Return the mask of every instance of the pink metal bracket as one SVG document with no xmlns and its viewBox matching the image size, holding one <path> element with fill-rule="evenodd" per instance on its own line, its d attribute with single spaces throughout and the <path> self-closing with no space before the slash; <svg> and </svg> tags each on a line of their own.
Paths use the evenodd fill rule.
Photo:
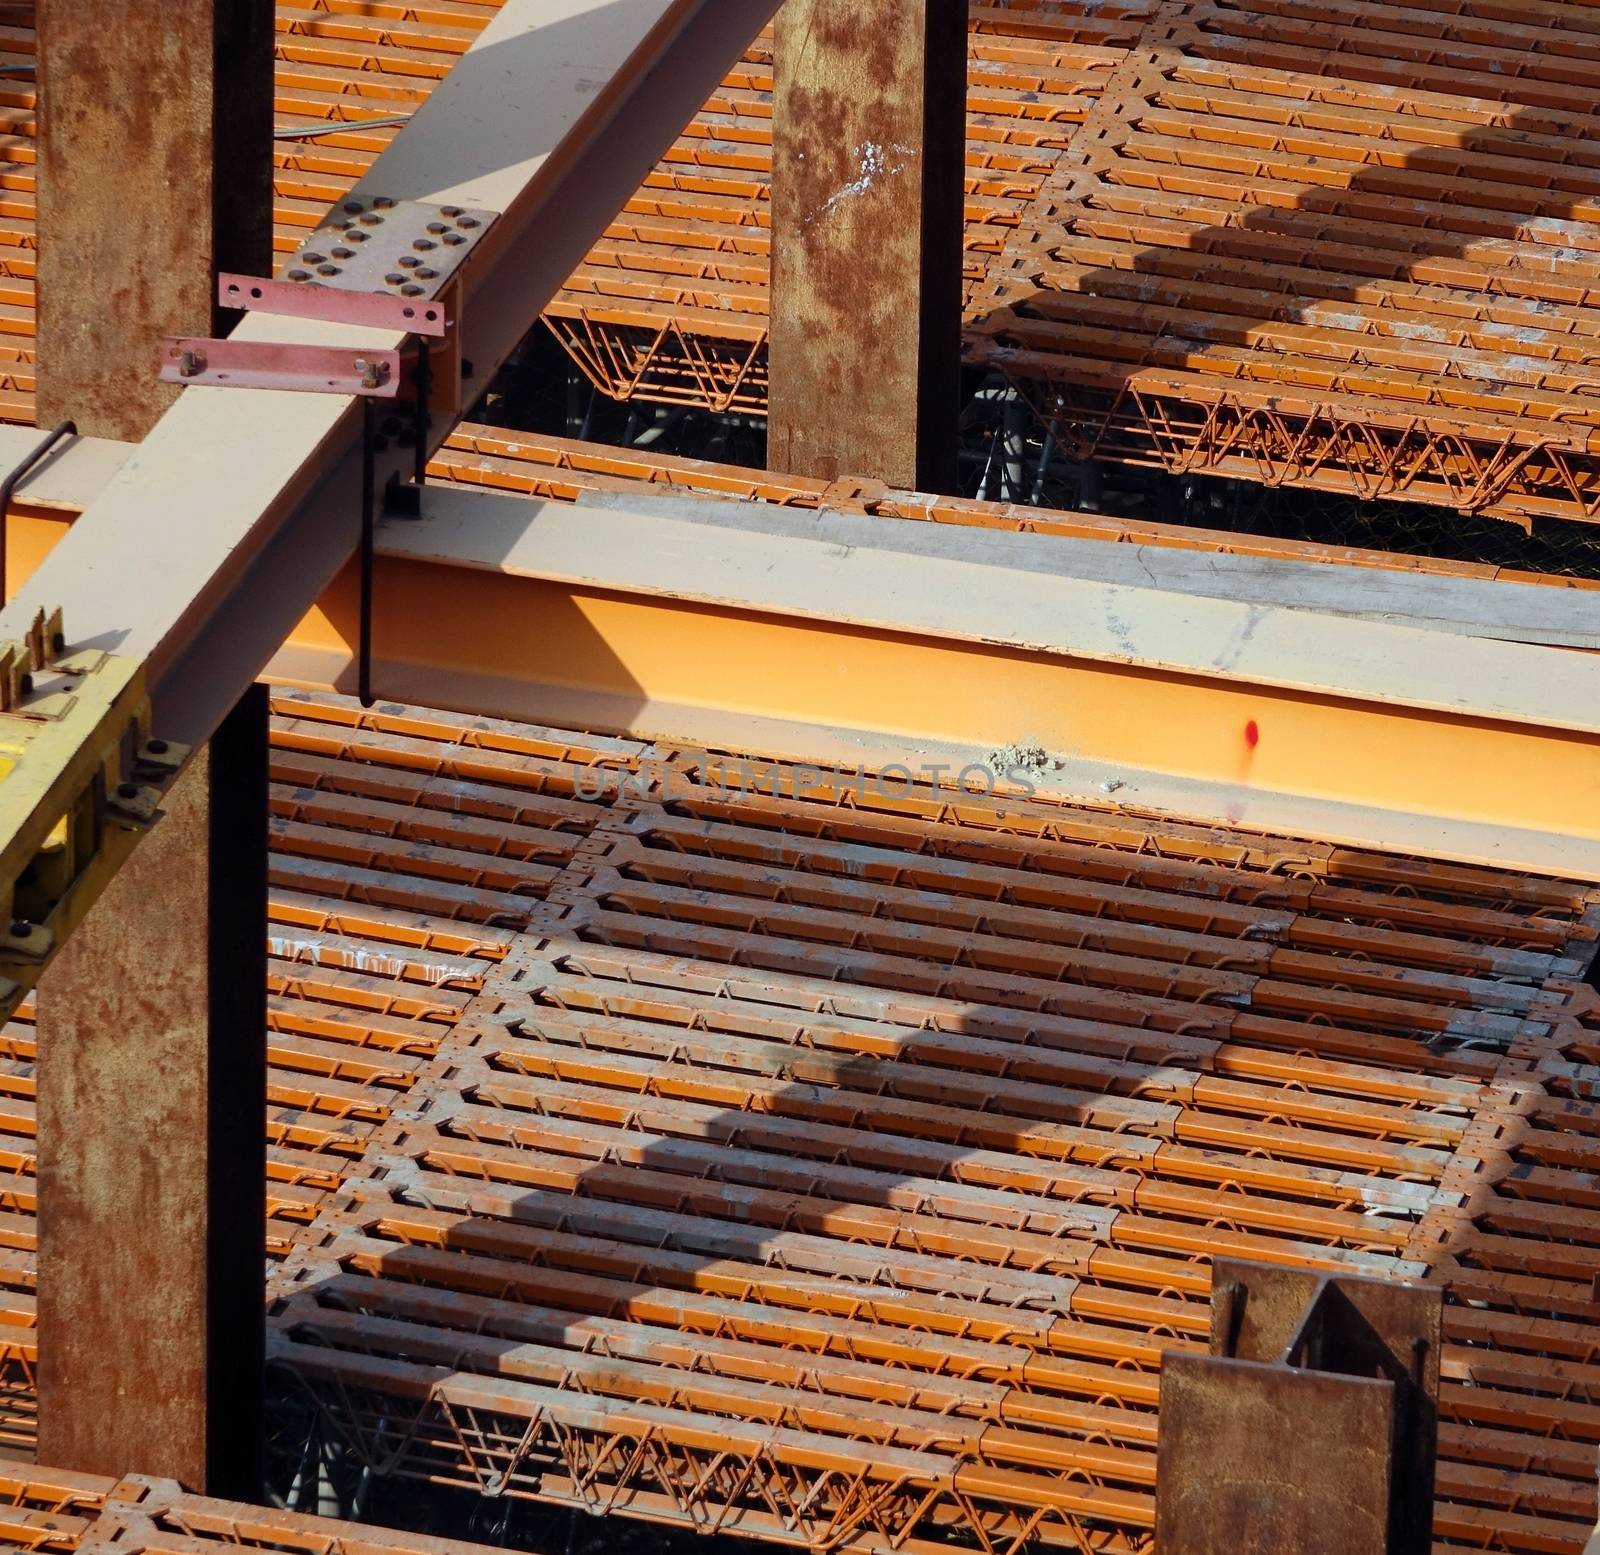
<svg viewBox="0 0 1600 1555">
<path fill-rule="evenodd" d="M 399 351 L 216 339 L 177 337 L 164 341 L 160 375 L 163 381 L 191 385 L 261 388 L 358 395 L 373 398 L 396 398 L 401 382 L 401 357 Z"/>
<path fill-rule="evenodd" d="M 286 281 L 223 273 L 218 280 L 218 302 L 226 307 L 293 317 L 372 326 L 432 337 L 444 337 L 450 323 L 443 302 L 381 292 L 363 292 L 337 288 L 314 282 Z"/>
</svg>

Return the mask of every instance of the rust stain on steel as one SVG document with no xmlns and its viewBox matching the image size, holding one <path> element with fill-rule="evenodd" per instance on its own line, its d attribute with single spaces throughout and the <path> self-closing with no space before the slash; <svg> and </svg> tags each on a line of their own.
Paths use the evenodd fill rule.
<svg viewBox="0 0 1600 1555">
<path fill-rule="evenodd" d="M 254 1495 L 258 1487 L 265 1172 L 266 710 L 264 691 L 255 687 L 172 787 L 163 817 L 94 908 L 40 985 L 39 1002 L 39 1456 L 50 1463 L 85 1472 L 119 1474 L 131 1468 L 173 1477 L 195 1491 Z"/>
<path fill-rule="evenodd" d="M 954 0 L 907 6 L 891 0 L 788 0 L 776 23 L 773 176 L 772 375 L 768 460 L 775 469 L 830 479 L 858 474 L 921 490 L 954 491 L 959 386 L 967 6 Z"/>
<path fill-rule="evenodd" d="M 1159 1547 L 1165 1555 L 1287 1555 L 1386 1555 L 1391 1466 L 1387 1448 L 1392 1390 L 1384 1381 L 1262 1367 L 1226 1359 L 1171 1352 L 1163 1361 L 1161 1464 L 1157 1477 Z M 1180 1474 L 1173 1465 L 1191 1463 L 1194 1472 Z"/>
<path fill-rule="evenodd" d="M 272 0 L 39 0 L 38 34 L 40 113 L 38 206 L 41 241 L 38 258 L 38 414 L 46 425 L 70 416 L 83 434 L 140 440 L 181 391 L 158 381 L 152 363 L 163 335 L 216 333 L 215 273 L 222 268 L 264 274 L 271 261 Z"/>
</svg>

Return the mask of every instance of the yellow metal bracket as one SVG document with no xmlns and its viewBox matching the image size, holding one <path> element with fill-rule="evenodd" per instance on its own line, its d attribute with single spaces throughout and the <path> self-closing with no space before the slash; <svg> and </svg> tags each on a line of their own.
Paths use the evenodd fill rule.
<svg viewBox="0 0 1600 1555">
<path fill-rule="evenodd" d="M 24 641 L 0 641 L 0 1020 L 8 1017 L 156 817 L 164 786 L 176 773 L 188 749 L 149 736 L 149 703 L 142 663 L 93 649 L 68 650 L 59 610 L 47 618 L 41 610 Z"/>
</svg>

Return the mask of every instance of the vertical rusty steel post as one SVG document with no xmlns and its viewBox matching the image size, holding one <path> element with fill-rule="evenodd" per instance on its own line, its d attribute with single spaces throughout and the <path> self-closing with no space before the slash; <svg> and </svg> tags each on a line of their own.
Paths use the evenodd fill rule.
<svg viewBox="0 0 1600 1555">
<path fill-rule="evenodd" d="M 211 335 L 217 328 L 215 277 L 219 270 L 266 274 L 271 264 L 273 6 L 263 0 L 38 0 L 39 157 L 38 224 L 38 418 L 42 426 L 73 418 L 82 434 L 138 441 L 181 392 L 156 377 L 157 344 L 166 334 Z"/>
<path fill-rule="evenodd" d="M 170 790 L 164 815 L 49 969 L 39 989 L 39 1450 L 41 1462 L 112 1476 L 134 1471 L 173 1478 L 195 1492 L 252 1499 L 259 1495 L 265 1235 L 265 973 L 267 850 L 267 698 L 260 686 L 249 692 Z"/>
<path fill-rule="evenodd" d="M 962 292 L 967 13 L 964 0 L 786 0 L 776 23 L 769 419 L 769 466 L 776 471 L 827 479 L 860 475 L 937 494 L 956 491 Z"/>
<path fill-rule="evenodd" d="M 1164 1357 L 1160 1389 L 1156 1535 L 1162 1555 L 1422 1555 L 1431 1551 L 1442 1311 L 1441 1288 L 1217 1259 L 1213 1269 L 1211 1354 L 1170 1352 Z"/>
</svg>

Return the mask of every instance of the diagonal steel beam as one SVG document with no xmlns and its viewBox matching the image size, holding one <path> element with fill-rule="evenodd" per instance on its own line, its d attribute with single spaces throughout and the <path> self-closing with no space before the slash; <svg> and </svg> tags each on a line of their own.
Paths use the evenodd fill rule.
<svg viewBox="0 0 1600 1555">
<path fill-rule="evenodd" d="M 0 616 L 0 637 L 19 636 L 43 600 L 63 609 L 69 638 L 146 662 L 156 723 L 167 736 L 193 744 L 208 736 L 355 548 L 359 531 L 361 407 L 354 397 L 190 387 Z M 461 353 L 472 369 L 433 421 L 432 442 L 441 441 L 648 170 L 777 8 L 777 0 L 510 0 L 371 170 L 354 194 L 453 204 L 499 213 L 462 273 Z M 394 349 L 405 337 L 390 331 L 250 315 L 234 339 Z M 378 480 L 410 472 L 410 452 L 380 454 Z"/>
</svg>

